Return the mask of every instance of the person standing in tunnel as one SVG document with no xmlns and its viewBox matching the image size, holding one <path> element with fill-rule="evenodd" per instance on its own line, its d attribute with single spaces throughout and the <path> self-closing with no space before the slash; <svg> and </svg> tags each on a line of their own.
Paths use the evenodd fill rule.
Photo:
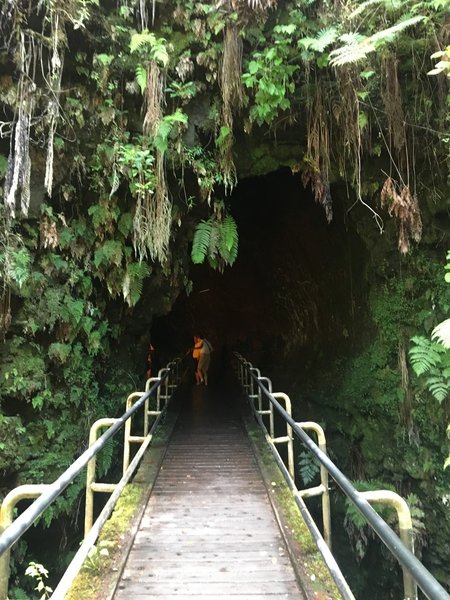
<svg viewBox="0 0 450 600">
<path fill-rule="evenodd" d="M 195 334 L 193 337 L 194 342 L 194 346 L 192 350 L 192 358 L 194 362 L 194 369 L 195 379 L 196 385 L 200 385 L 202 383 L 201 378 L 199 371 L 198 365 L 201 351 L 202 343 L 203 343 L 201 338 L 199 335 Z"/>
<path fill-rule="evenodd" d="M 194 338 L 194 352 L 197 348 L 199 351 L 199 355 L 198 364 L 196 372 L 196 384 L 199 385 L 203 383 L 206 387 L 208 384 L 208 373 L 211 359 L 211 355 L 213 348 L 210 342 L 202 335 L 195 335 Z"/>
</svg>

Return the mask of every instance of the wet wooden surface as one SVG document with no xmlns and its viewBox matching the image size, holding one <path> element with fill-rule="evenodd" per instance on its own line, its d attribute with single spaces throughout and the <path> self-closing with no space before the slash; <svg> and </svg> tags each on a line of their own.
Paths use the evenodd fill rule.
<svg viewBox="0 0 450 600">
<path fill-rule="evenodd" d="M 239 416 L 226 395 L 212 388 L 194 387 L 192 397 L 186 400 L 126 564 L 114 596 L 115 600 L 130 600 L 134 598 L 173 598 L 180 600 L 195 598 L 249 600 L 276 598 L 303 599 L 304 595 L 299 587 L 257 466 Z"/>
</svg>

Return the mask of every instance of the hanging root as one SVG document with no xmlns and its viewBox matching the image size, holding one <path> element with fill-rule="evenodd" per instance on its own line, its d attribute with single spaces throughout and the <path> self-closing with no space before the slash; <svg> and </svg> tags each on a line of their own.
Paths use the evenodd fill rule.
<svg viewBox="0 0 450 600">
<path fill-rule="evenodd" d="M 330 159 L 329 140 L 329 130 L 319 86 L 317 89 L 316 96 L 310 106 L 308 117 L 307 150 L 307 157 L 305 160 L 305 165 L 302 171 L 302 182 L 305 187 L 310 184 L 316 201 L 324 208 L 328 223 L 332 220 L 332 201 L 329 180 Z"/>
<path fill-rule="evenodd" d="M 382 80 L 383 84 L 381 93 L 384 102 L 386 115 L 388 120 L 388 126 L 390 137 L 394 147 L 399 151 L 406 146 L 406 140 L 404 126 L 405 119 L 402 104 L 400 85 L 398 78 L 398 61 L 394 56 L 389 56 L 383 59 L 382 64 Z"/>
<path fill-rule="evenodd" d="M 155 61 L 151 61 L 147 67 L 147 83 L 144 98 L 145 109 L 146 111 L 143 124 L 144 135 L 155 136 L 158 130 L 159 124 L 162 118 L 162 110 L 164 95 L 164 75 Z"/>
<path fill-rule="evenodd" d="M 243 47 L 240 32 L 236 25 L 228 25 L 225 31 L 224 38 L 224 49 L 221 69 L 220 82 L 222 94 L 224 122 L 229 122 L 230 118 L 241 109 L 244 96 L 241 78 L 242 68 L 242 53 Z"/>
<path fill-rule="evenodd" d="M 224 40 L 224 53 L 221 67 L 220 82 L 222 97 L 222 125 L 228 129 L 228 133 L 222 142 L 219 149 L 220 153 L 220 162 L 223 173 L 223 177 L 225 188 L 232 189 L 236 183 L 237 177 L 232 152 L 234 144 L 233 125 L 233 116 L 242 108 L 244 95 L 241 78 L 242 68 L 242 40 L 239 28 L 235 25 L 230 25 L 225 29 Z"/>
<path fill-rule="evenodd" d="M 164 157 L 157 151 L 156 159 L 155 176 L 156 180 L 155 191 L 148 192 L 138 197 L 133 226 L 134 230 L 134 237 L 133 244 L 136 253 L 141 261 L 149 256 L 153 260 L 159 260 L 162 264 L 167 260 L 172 218 L 172 207 L 169 198 L 164 166 Z"/>
</svg>

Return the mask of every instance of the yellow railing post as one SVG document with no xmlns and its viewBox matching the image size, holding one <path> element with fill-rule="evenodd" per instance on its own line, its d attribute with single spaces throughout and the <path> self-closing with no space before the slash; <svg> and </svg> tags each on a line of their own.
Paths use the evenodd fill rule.
<svg viewBox="0 0 450 600">
<path fill-rule="evenodd" d="M 29 484 L 17 487 L 8 493 L 5 497 L 0 507 L 0 534 L 8 528 L 13 522 L 13 511 L 16 505 L 20 500 L 27 499 L 34 499 L 39 497 L 49 486 L 45 484 Z M 9 568 L 10 566 L 10 548 L 0 556 L 0 600 L 7 600 L 8 594 Z"/>
<path fill-rule="evenodd" d="M 377 502 L 387 504 L 395 508 L 397 512 L 399 527 L 400 538 L 406 547 L 414 554 L 414 546 L 412 522 L 410 511 L 407 502 L 397 493 L 390 490 L 378 490 L 374 491 L 357 492 L 369 502 Z M 417 600 L 418 596 L 417 584 L 407 570 L 402 567 L 404 588 L 404 600 Z"/>
<path fill-rule="evenodd" d="M 271 439 L 274 444 L 279 443 L 287 443 L 288 459 L 288 470 L 291 477 L 294 482 L 295 480 L 294 453 L 293 450 L 293 434 L 291 425 L 287 421 L 286 424 L 287 435 Z M 289 416 L 292 416 L 291 400 L 288 395 L 282 392 L 271 393 L 275 399 L 284 401 L 285 405 L 285 409 Z"/>
<path fill-rule="evenodd" d="M 130 441 L 138 441 L 137 439 L 133 439 L 131 435 L 131 424 L 132 419 L 130 418 L 125 422 L 124 431 L 124 441 L 123 464 L 123 473 L 125 473 L 129 465 L 130 449 Z M 143 442 L 148 432 L 148 398 L 144 403 L 144 435 L 139 437 L 139 441 Z M 134 392 L 129 395 L 126 401 L 126 412 L 132 407 L 134 400 L 141 398 L 144 394 L 144 392 Z"/>
<path fill-rule="evenodd" d="M 320 469 L 322 504 L 322 513 L 324 534 L 324 538 L 327 545 L 331 550 L 331 519 L 330 498 L 328 481 L 329 483 L 328 470 L 320 463 Z M 296 424 L 304 429 L 313 430 L 317 435 L 319 448 L 326 454 L 326 440 L 323 428 L 318 424 L 314 422 L 299 422 Z"/>
<path fill-rule="evenodd" d="M 111 491 L 115 486 L 100 484 L 95 484 L 96 455 L 88 462 L 87 468 L 86 483 L 85 521 L 84 533 L 85 537 L 92 527 L 94 510 L 94 488 L 97 488 L 97 491 Z M 99 431 L 102 428 L 109 427 L 115 423 L 118 419 L 107 418 L 103 418 L 98 420 L 91 426 L 89 438 L 89 448 L 97 441 Z"/>
</svg>

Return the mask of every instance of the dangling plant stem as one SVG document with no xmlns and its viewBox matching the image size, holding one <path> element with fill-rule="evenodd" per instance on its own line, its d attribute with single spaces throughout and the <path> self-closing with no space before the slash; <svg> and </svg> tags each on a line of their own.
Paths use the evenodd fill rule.
<svg viewBox="0 0 450 600">
<path fill-rule="evenodd" d="M 242 67 L 242 40 L 239 29 L 235 24 L 226 26 L 224 37 L 224 51 L 221 69 L 220 80 L 222 99 L 222 122 L 221 133 L 226 132 L 226 135 L 219 136 L 221 143 L 219 144 L 220 162 L 222 169 L 225 188 L 232 189 L 236 183 L 236 170 L 232 154 L 234 144 L 233 125 L 233 115 L 241 109 L 244 96 L 241 79 Z"/>
<path fill-rule="evenodd" d="M 34 103 L 33 88 L 28 75 L 31 59 L 26 53 L 24 32 L 21 32 L 19 48 L 21 74 L 17 90 L 17 98 L 18 114 L 14 129 L 14 133 L 11 137 L 11 143 L 5 185 L 5 205 L 11 218 L 15 218 L 16 195 L 20 190 L 20 200 L 21 214 L 26 216 L 28 212 L 30 193 L 30 183 L 31 161 L 29 151 L 31 120 Z"/>
<path fill-rule="evenodd" d="M 147 66 L 147 79 L 144 97 L 145 115 L 143 125 L 144 135 L 156 136 L 163 113 L 162 109 L 164 97 L 164 74 L 161 70 L 156 61 L 150 61 Z"/>
<path fill-rule="evenodd" d="M 52 53 L 49 68 L 49 87 L 50 95 L 48 103 L 47 113 L 49 121 L 49 128 L 47 144 L 47 153 L 45 177 L 44 184 L 50 197 L 52 193 L 53 181 L 54 138 L 59 116 L 59 100 L 60 88 L 63 66 L 63 61 L 59 54 L 58 44 L 60 28 L 59 25 L 59 15 L 57 11 L 51 10 L 50 18 L 51 26 Z"/>
</svg>

